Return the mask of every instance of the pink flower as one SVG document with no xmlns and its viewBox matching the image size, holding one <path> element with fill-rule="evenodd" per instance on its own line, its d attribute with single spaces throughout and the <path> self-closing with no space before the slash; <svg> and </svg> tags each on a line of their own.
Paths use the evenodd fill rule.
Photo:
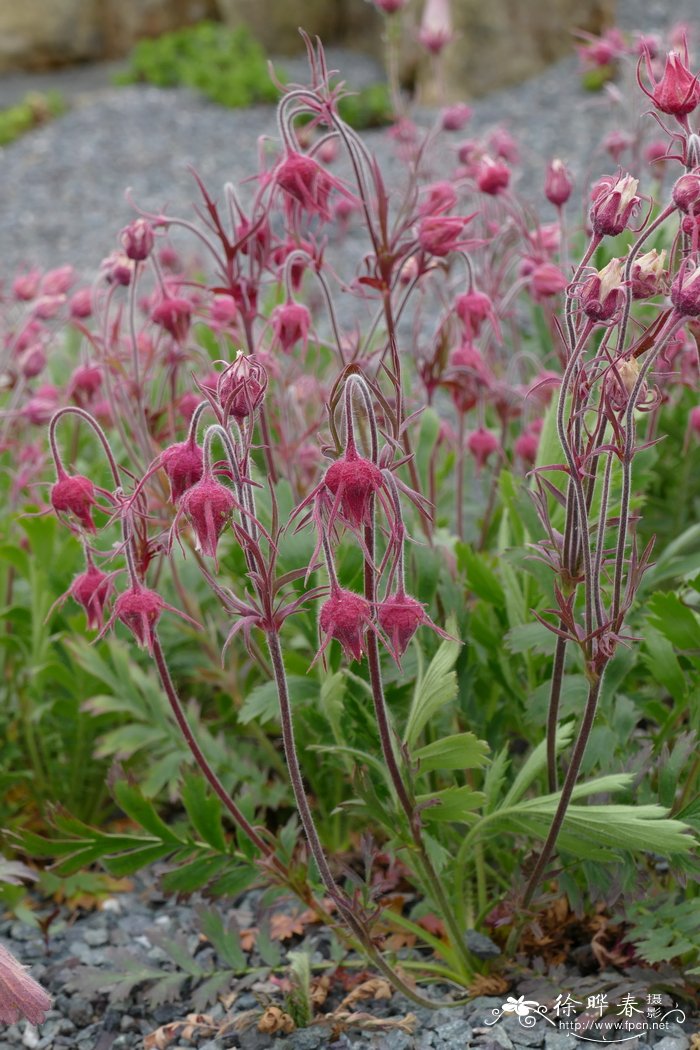
<svg viewBox="0 0 700 1050">
<path fill-rule="evenodd" d="M 75 281 L 76 275 L 74 268 L 70 265 L 66 265 L 46 272 L 41 282 L 41 291 L 43 295 L 50 296 L 64 295 Z"/>
<path fill-rule="evenodd" d="M 340 643 L 347 658 L 351 660 L 361 660 L 364 652 L 364 639 L 365 631 L 371 624 L 371 607 L 368 601 L 359 595 L 348 590 L 336 587 L 321 608 L 319 616 L 319 627 L 322 637 L 321 654 L 333 638 Z"/>
<path fill-rule="evenodd" d="M 672 197 L 674 204 L 685 214 L 693 215 L 700 211 L 700 171 L 694 170 L 679 177 L 673 186 Z"/>
<path fill-rule="evenodd" d="M 374 5 L 382 12 L 388 15 L 394 14 L 406 6 L 409 0 L 373 0 Z"/>
<path fill-rule="evenodd" d="M 90 561 L 86 571 L 76 576 L 71 585 L 69 591 L 70 596 L 85 610 L 88 630 L 98 630 L 102 627 L 104 616 L 104 609 L 113 588 L 113 574 L 105 574 Z"/>
<path fill-rule="evenodd" d="M 427 253 L 439 257 L 443 257 L 463 246 L 465 242 L 460 238 L 465 225 L 473 216 L 464 217 L 458 216 L 428 215 L 420 221 L 417 234 L 420 247 Z"/>
<path fill-rule="evenodd" d="M 349 195 L 341 181 L 330 175 L 314 158 L 296 151 L 289 151 L 284 159 L 278 166 L 275 172 L 276 183 L 290 199 L 311 215 L 316 214 L 326 220 L 331 219 L 328 204 L 331 191 L 335 189 Z"/>
<path fill-rule="evenodd" d="M 498 439 L 493 433 L 481 427 L 470 434 L 467 440 L 467 446 L 476 461 L 477 473 L 479 473 L 491 455 L 498 451 L 500 447 Z"/>
<path fill-rule="evenodd" d="M 585 281 L 580 294 L 581 307 L 586 316 L 597 322 L 605 322 L 610 320 L 617 314 L 623 303 L 625 295 L 622 274 L 622 260 L 614 258 L 602 269 L 594 273 Z"/>
<path fill-rule="evenodd" d="M 327 470 L 324 479 L 325 486 L 333 496 L 343 518 L 351 527 L 358 528 L 368 520 L 372 496 L 382 488 L 383 481 L 381 472 L 377 466 L 370 461 L 359 456 L 356 452 L 349 450 L 344 457 L 335 461 Z"/>
<path fill-rule="evenodd" d="M 659 253 L 657 249 L 651 249 L 650 251 L 638 257 L 633 264 L 631 272 L 631 281 L 632 295 L 635 300 L 649 298 L 660 294 L 663 289 L 664 281 L 666 275 L 665 266 L 666 251 L 664 250 Z"/>
<path fill-rule="evenodd" d="M 96 365 L 80 365 L 73 371 L 69 385 L 69 393 L 79 405 L 83 400 L 90 401 L 99 390 L 102 384 L 102 369 Z"/>
<path fill-rule="evenodd" d="M 186 490 L 182 496 L 180 506 L 189 519 L 195 532 L 196 550 L 215 559 L 219 539 L 226 525 L 229 521 L 236 501 L 232 491 L 225 485 L 219 482 L 209 473 L 205 473 L 200 480 Z"/>
<path fill-rule="evenodd" d="M 176 296 L 170 296 L 166 294 L 153 310 L 151 315 L 153 322 L 163 327 L 180 343 L 184 342 L 189 332 L 192 310 L 192 305 L 189 300 Z"/>
<path fill-rule="evenodd" d="M 475 337 L 479 335 L 484 321 L 489 320 L 499 341 L 501 337 L 500 326 L 491 297 L 482 292 L 474 289 L 457 297 L 454 305 L 455 311 L 462 321 L 468 334 Z"/>
<path fill-rule="evenodd" d="M 632 146 L 633 141 L 630 135 L 625 132 L 618 129 L 614 129 L 606 135 L 603 141 L 603 146 L 616 164 L 619 163 L 622 154 Z"/>
<path fill-rule="evenodd" d="M 616 236 L 625 229 L 640 203 L 640 199 L 636 194 L 638 181 L 628 174 L 623 176 L 603 176 L 594 186 L 591 193 L 592 203 L 590 213 L 591 226 L 597 235 Z"/>
<path fill-rule="evenodd" d="M 253 414 L 262 402 L 266 393 L 268 379 L 266 371 L 256 355 L 247 355 L 239 351 L 235 361 L 224 370 L 217 379 L 217 397 L 226 419 L 232 417 L 239 423 Z"/>
<path fill-rule="evenodd" d="M 573 186 L 570 174 L 563 161 L 555 157 L 548 165 L 545 177 L 545 195 L 550 202 L 557 207 L 563 206 L 568 200 L 571 194 Z"/>
<path fill-rule="evenodd" d="M 275 307 L 270 316 L 276 342 L 285 354 L 289 354 L 298 343 L 302 343 L 302 352 L 305 352 L 308 344 L 308 336 L 311 319 L 308 308 L 304 305 L 291 300 Z"/>
<path fill-rule="evenodd" d="M 422 190 L 422 199 L 418 211 L 421 216 L 438 215 L 451 209 L 457 203 L 457 194 L 452 183 L 447 181 L 439 181 L 430 184 Z"/>
<path fill-rule="evenodd" d="M 11 1025 L 25 1017 L 32 1025 L 39 1025 L 44 1022 L 46 1012 L 51 1008 L 52 1002 L 51 997 L 45 991 L 30 975 L 27 969 L 4 947 L 0 944 L 0 1023 Z"/>
<path fill-rule="evenodd" d="M 508 187 L 510 180 L 510 169 L 502 160 L 494 159 L 485 154 L 479 163 L 476 173 L 476 180 L 478 188 L 483 192 L 490 195 L 499 195 Z"/>
<path fill-rule="evenodd" d="M 202 449 L 192 437 L 186 441 L 174 444 L 164 450 L 160 458 L 160 463 L 170 483 L 170 499 L 173 504 L 177 504 L 183 494 L 201 479 L 203 472 L 203 454 Z"/>
<path fill-rule="evenodd" d="M 92 507 L 96 505 L 95 488 L 90 478 L 80 475 L 69 476 L 62 468 L 58 473 L 58 479 L 51 489 L 50 499 L 53 509 L 58 513 L 69 513 L 75 516 L 83 527 L 90 532 L 96 532 L 96 528 L 92 518 Z"/>
<path fill-rule="evenodd" d="M 387 598 L 377 606 L 377 618 L 379 625 L 390 641 L 393 654 L 396 659 L 403 655 L 407 647 L 419 626 L 426 623 L 432 624 L 422 604 L 401 590 L 395 594 Z"/>
<path fill-rule="evenodd" d="M 683 39 L 683 55 L 674 49 L 667 54 L 664 72 L 658 82 L 654 82 L 650 53 L 645 51 L 646 69 L 653 87 L 651 93 L 639 81 L 642 88 L 660 112 L 681 118 L 685 117 L 695 109 L 700 101 L 700 84 L 697 76 L 693 76 L 688 67 L 688 53 L 687 42 Z"/>
<path fill-rule="evenodd" d="M 679 271 L 671 287 L 670 299 L 677 311 L 681 316 L 696 317 L 700 315 L 700 266 L 693 267 L 687 261 L 682 263 Z"/>
<path fill-rule="evenodd" d="M 435 55 L 439 54 L 453 38 L 453 32 L 449 0 L 425 0 L 421 22 L 418 34 L 419 41 L 429 52 Z"/>
<path fill-rule="evenodd" d="M 129 589 L 119 595 L 115 603 L 113 615 L 109 622 L 103 630 L 107 629 L 116 618 L 121 622 L 131 631 L 140 647 L 145 648 L 152 652 L 155 635 L 155 629 L 166 603 L 156 592 L 139 584 L 133 584 Z"/>
<path fill-rule="evenodd" d="M 23 301 L 28 301 L 32 299 L 37 295 L 41 279 L 41 271 L 35 268 L 24 274 L 18 275 L 14 280 L 12 284 L 12 290 L 16 299 Z"/>
<path fill-rule="evenodd" d="M 442 128 L 447 131 L 459 131 L 466 125 L 473 115 L 473 109 L 464 103 L 458 102 L 446 107 L 441 114 L 441 120 Z"/>
<path fill-rule="evenodd" d="M 154 232 L 150 223 L 145 218 L 138 218 L 122 229 L 120 237 L 122 246 L 127 257 L 133 261 L 143 261 L 147 259 L 153 249 L 154 241 Z"/>
<path fill-rule="evenodd" d="M 84 319 L 91 316 L 92 312 L 92 291 L 90 287 L 86 287 L 76 291 L 70 299 L 69 308 L 70 316 L 77 320 Z"/>
<path fill-rule="evenodd" d="M 533 429 L 528 427 L 516 440 L 514 446 L 515 453 L 526 465 L 533 465 L 536 460 L 539 443 L 539 434 Z"/>
<path fill-rule="evenodd" d="M 538 300 L 557 295 L 567 287 L 568 281 L 564 274 L 555 264 L 545 262 L 535 266 L 530 275 L 530 285 L 534 298 Z"/>
</svg>

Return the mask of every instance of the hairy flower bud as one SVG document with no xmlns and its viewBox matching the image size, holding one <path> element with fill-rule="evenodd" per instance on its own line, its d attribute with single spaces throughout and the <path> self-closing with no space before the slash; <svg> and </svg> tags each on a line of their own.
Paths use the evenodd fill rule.
<svg viewBox="0 0 700 1050">
<path fill-rule="evenodd" d="M 92 289 L 87 286 L 76 291 L 72 296 L 69 303 L 69 310 L 71 318 L 81 320 L 92 316 Z"/>
<path fill-rule="evenodd" d="M 481 158 L 476 171 L 476 182 L 479 190 L 489 195 L 495 196 L 505 191 L 510 181 L 510 168 L 501 160 L 492 158 L 487 155 Z"/>
<path fill-rule="evenodd" d="M 217 397 L 226 419 L 233 417 L 239 424 L 245 419 L 252 416 L 264 399 L 268 381 L 266 370 L 255 355 L 247 355 L 242 351 L 238 351 L 236 360 L 219 375 L 217 382 Z"/>
<path fill-rule="evenodd" d="M 493 433 L 481 427 L 470 434 L 467 440 L 467 447 L 475 459 L 478 472 L 482 469 L 490 456 L 499 450 L 500 446 L 498 439 Z"/>
<path fill-rule="evenodd" d="M 450 210 L 457 203 L 457 193 L 452 183 L 447 181 L 438 181 L 423 188 L 421 195 L 421 201 L 418 212 L 421 216 L 438 215 Z"/>
<path fill-rule="evenodd" d="M 205 474 L 199 481 L 187 489 L 182 496 L 180 506 L 190 520 L 195 533 L 197 551 L 201 551 L 204 555 L 215 558 L 219 538 L 229 520 L 236 501 L 232 492 L 227 486 L 219 482 L 210 474 Z"/>
<path fill-rule="evenodd" d="M 629 175 L 619 177 L 605 176 L 594 185 L 591 195 L 592 203 L 590 214 L 591 225 L 595 233 L 599 235 L 616 236 L 626 228 L 632 216 L 639 206 L 640 199 L 636 194 L 638 181 Z"/>
<path fill-rule="evenodd" d="M 419 42 L 432 54 L 437 55 L 453 40 L 453 33 L 450 6 L 450 0 L 425 0 L 422 18 L 418 34 Z"/>
<path fill-rule="evenodd" d="M 150 223 L 144 218 L 138 218 L 122 229 L 120 237 L 122 246 L 127 257 L 133 261 L 143 261 L 147 259 L 153 248 L 155 238 L 153 229 Z"/>
<path fill-rule="evenodd" d="M 673 305 L 680 316 L 695 317 L 700 316 L 700 266 L 695 265 L 684 262 L 671 286 L 670 298 Z"/>
<path fill-rule="evenodd" d="M 458 102 L 444 108 L 441 114 L 441 124 L 444 131 L 460 131 L 466 125 L 473 115 L 473 109 L 464 103 Z"/>
<path fill-rule="evenodd" d="M 85 610 L 88 630 L 97 630 L 102 627 L 104 615 L 104 608 L 110 596 L 113 586 L 113 574 L 105 574 L 93 564 L 89 563 L 87 569 L 82 573 L 75 577 L 69 589 L 70 596 Z"/>
<path fill-rule="evenodd" d="M 544 191 L 547 198 L 553 205 L 560 207 L 564 205 L 570 197 L 573 187 L 573 183 L 569 172 L 562 160 L 555 158 L 549 164 L 546 171 Z"/>
<path fill-rule="evenodd" d="M 102 386 L 102 369 L 97 365 L 80 365 L 72 373 L 69 384 L 69 394 L 79 404 L 92 399 Z"/>
<path fill-rule="evenodd" d="M 534 428 L 530 427 L 519 435 L 514 444 L 514 450 L 516 455 L 528 466 L 534 465 L 537 455 L 539 444 L 539 434 Z"/>
<path fill-rule="evenodd" d="M 319 616 L 319 626 L 323 639 L 323 649 L 332 638 L 340 643 L 347 658 L 361 661 L 364 651 L 364 632 L 371 623 L 371 607 L 368 601 L 354 592 L 336 587 L 321 608 Z"/>
<path fill-rule="evenodd" d="M 640 373 L 640 365 L 634 357 L 629 357 L 615 362 L 614 367 L 610 367 L 606 373 L 605 380 L 605 393 L 609 404 L 616 412 L 625 412 Z M 637 403 L 645 398 L 647 392 L 646 384 L 643 384 L 638 394 Z"/>
<path fill-rule="evenodd" d="M 170 498 L 172 503 L 176 504 L 187 490 L 201 480 L 203 472 L 203 450 L 192 438 L 183 442 L 177 443 L 165 449 L 161 454 L 160 463 L 170 483 Z"/>
<path fill-rule="evenodd" d="M 421 624 L 428 622 L 423 605 L 415 599 L 402 592 L 398 592 L 377 605 L 377 622 L 389 639 L 394 654 L 397 658 L 404 654 L 409 643 Z"/>
<path fill-rule="evenodd" d="M 178 296 L 170 296 L 166 294 L 154 308 L 151 315 L 153 322 L 161 326 L 180 343 L 185 341 L 189 332 L 192 310 L 192 305 L 189 300 Z"/>
<path fill-rule="evenodd" d="M 295 202 L 310 214 L 317 214 L 326 220 L 331 219 L 328 204 L 331 191 L 335 189 L 347 193 L 341 182 L 326 171 L 314 158 L 299 152 L 290 150 L 276 169 L 275 178 L 277 184 L 291 201 Z"/>
<path fill-rule="evenodd" d="M 688 215 L 696 215 L 700 210 L 700 171 L 695 170 L 679 177 L 672 188 L 672 198 L 675 205 L 683 212 Z"/>
<path fill-rule="evenodd" d="M 467 219 L 459 216 L 427 215 L 419 223 L 417 236 L 421 248 L 427 253 L 442 258 L 462 245 L 461 235 Z"/>
<path fill-rule="evenodd" d="M 568 284 L 567 278 L 555 264 L 545 262 L 537 265 L 533 268 L 529 276 L 530 287 L 534 298 L 538 301 L 542 299 L 555 296 L 564 290 Z"/>
<path fill-rule="evenodd" d="M 12 292 L 16 299 L 22 301 L 30 301 L 38 294 L 41 278 L 41 271 L 37 269 L 32 269 L 26 273 L 18 275 L 13 281 L 12 286 Z"/>
<path fill-rule="evenodd" d="M 271 315 L 271 322 L 276 343 L 285 354 L 289 354 L 298 343 L 302 343 L 302 351 L 305 352 L 308 344 L 308 336 L 311 319 L 309 311 L 306 305 L 290 300 L 275 307 Z"/>
<path fill-rule="evenodd" d="M 647 92 L 658 110 L 663 113 L 679 117 L 685 117 L 695 109 L 700 101 L 700 85 L 697 76 L 693 76 L 688 67 L 688 54 L 686 45 L 684 57 L 678 51 L 672 50 L 667 55 L 663 75 L 653 86 L 652 93 Z M 647 59 L 647 66 L 650 70 L 650 63 Z"/>
<path fill-rule="evenodd" d="M 369 520 L 372 496 L 382 488 L 383 480 L 381 472 L 375 464 L 353 452 L 349 452 L 342 458 L 337 460 L 328 468 L 324 477 L 324 484 L 334 498 L 342 517 L 351 527 L 358 528 Z"/>
<path fill-rule="evenodd" d="M 133 634 L 139 646 L 152 651 L 155 634 L 155 628 L 165 606 L 164 600 L 154 591 L 139 584 L 133 584 L 130 588 L 118 596 L 115 602 L 113 616 L 125 625 Z"/>
<path fill-rule="evenodd" d="M 96 528 L 92 518 L 92 507 L 96 505 L 95 488 L 91 480 L 85 476 L 79 475 L 70 476 L 63 471 L 59 471 L 58 479 L 51 489 L 50 499 L 53 509 L 58 513 L 71 513 L 88 532 L 96 532 Z"/>
<path fill-rule="evenodd" d="M 635 300 L 650 298 L 661 293 L 666 273 L 665 268 L 666 251 L 664 250 L 659 253 L 657 249 L 653 249 L 638 257 L 632 265 L 631 274 L 631 283 L 632 295 Z"/>
<path fill-rule="evenodd" d="M 622 260 L 614 257 L 604 268 L 590 276 L 584 283 L 580 296 L 581 307 L 586 316 L 597 322 L 605 322 L 611 319 L 621 307 L 624 300 L 624 283 L 622 277 Z"/>
</svg>

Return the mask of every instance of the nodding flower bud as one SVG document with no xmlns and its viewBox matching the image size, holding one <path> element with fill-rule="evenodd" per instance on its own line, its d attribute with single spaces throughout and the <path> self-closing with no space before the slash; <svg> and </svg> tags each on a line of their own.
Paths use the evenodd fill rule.
<svg viewBox="0 0 700 1050">
<path fill-rule="evenodd" d="M 34 378 L 42 373 L 45 367 L 47 362 L 46 352 L 44 346 L 40 343 L 36 343 L 25 350 L 22 354 L 20 360 L 20 369 L 23 376 L 28 379 Z"/>
<path fill-rule="evenodd" d="M 77 402 L 89 401 L 99 390 L 102 384 L 102 369 L 96 365 L 81 365 L 74 370 L 70 378 L 69 389 L 70 396 Z"/>
<path fill-rule="evenodd" d="M 145 218 L 138 218 L 122 229 L 120 237 L 122 246 L 127 257 L 133 261 L 143 261 L 147 259 L 153 249 L 154 241 L 154 232 L 150 223 Z"/>
<path fill-rule="evenodd" d="M 41 279 L 41 271 L 35 268 L 23 274 L 18 275 L 13 281 L 12 286 L 12 291 L 15 298 L 21 301 L 29 301 L 37 296 Z"/>
<path fill-rule="evenodd" d="M 505 191 L 510 183 L 510 168 L 501 160 L 484 155 L 478 165 L 475 176 L 478 189 L 487 194 L 495 196 Z"/>
<path fill-rule="evenodd" d="M 267 387 L 268 379 L 265 369 L 254 355 L 247 355 L 242 351 L 238 351 L 236 360 L 219 375 L 217 382 L 217 398 L 227 421 L 231 416 L 239 423 L 252 415 L 263 401 Z"/>
<path fill-rule="evenodd" d="M 450 210 L 457 203 L 457 194 L 452 183 L 445 181 L 439 181 L 430 184 L 422 190 L 421 199 L 418 211 L 420 216 L 438 215 Z"/>
<path fill-rule="evenodd" d="M 671 287 L 670 299 L 678 314 L 682 316 L 695 317 L 700 316 L 700 266 L 686 262 L 683 263 Z"/>
<path fill-rule="evenodd" d="M 210 473 L 205 473 L 201 480 L 186 490 L 181 499 L 180 508 L 187 515 L 195 532 L 196 550 L 207 556 L 215 558 L 219 538 L 229 520 L 236 502 L 233 494 L 227 486 L 217 481 Z"/>
<path fill-rule="evenodd" d="M 44 1023 L 46 1012 L 51 1009 L 52 1002 L 51 998 L 29 973 L 26 967 L 19 962 L 4 946 L 0 945 L 0 1024 L 12 1025 L 25 1018 L 33 1025 L 40 1025 Z"/>
<path fill-rule="evenodd" d="M 439 257 L 443 257 L 456 250 L 462 245 L 461 235 L 468 218 L 459 216 L 429 215 L 422 218 L 418 226 L 417 236 L 420 246 L 426 253 Z"/>
<path fill-rule="evenodd" d="M 625 297 L 622 275 L 622 260 L 614 257 L 604 268 L 591 275 L 585 282 L 580 294 L 581 307 L 586 316 L 597 322 L 605 322 L 610 320 L 618 311 L 622 305 Z"/>
<path fill-rule="evenodd" d="M 592 203 L 590 213 L 591 224 L 594 232 L 600 236 L 616 236 L 625 229 L 640 203 L 640 199 L 636 194 L 638 181 L 628 174 L 620 177 L 604 176 L 595 184 L 591 193 Z"/>
<path fill-rule="evenodd" d="M 682 175 L 675 183 L 672 190 L 672 198 L 675 205 L 685 214 L 694 215 L 700 212 L 700 171 L 695 170 Z"/>
<path fill-rule="evenodd" d="M 479 335 L 484 321 L 490 320 L 496 337 L 500 340 L 501 336 L 499 323 L 492 300 L 486 293 L 473 289 L 470 291 L 462 294 L 455 299 L 454 307 L 455 311 L 463 323 L 468 335 L 475 337 Z"/>
<path fill-rule="evenodd" d="M 614 162 L 618 164 L 623 154 L 633 146 L 633 138 L 625 132 L 619 129 L 614 129 L 605 136 L 602 145 Z"/>
<path fill-rule="evenodd" d="M 534 465 L 537 455 L 539 444 L 539 433 L 534 427 L 530 427 L 519 435 L 514 444 L 514 450 L 516 455 L 528 466 Z"/>
<path fill-rule="evenodd" d="M 86 571 L 76 576 L 71 585 L 69 591 L 70 596 L 85 610 L 88 630 L 99 629 L 103 626 L 104 608 L 110 596 L 113 586 L 113 574 L 105 574 L 93 564 L 89 563 Z"/>
<path fill-rule="evenodd" d="M 631 396 L 639 376 L 640 366 L 637 360 L 632 357 L 615 362 L 614 367 L 609 368 L 605 376 L 605 393 L 609 404 L 615 411 L 622 412 L 626 410 Z M 643 384 L 639 392 L 637 404 L 646 396 L 647 391 L 646 384 Z"/>
<path fill-rule="evenodd" d="M 276 183 L 290 199 L 310 214 L 317 214 L 325 220 L 331 219 L 328 204 L 331 191 L 335 188 L 346 194 L 349 193 L 340 181 L 331 175 L 312 157 L 297 151 L 289 151 L 274 173 Z"/>
<path fill-rule="evenodd" d="M 166 294 L 152 311 L 151 317 L 154 323 L 162 327 L 180 343 L 185 341 L 189 332 L 192 312 L 192 304 L 185 298 L 174 296 L 170 296 Z"/>
<path fill-rule="evenodd" d="M 70 476 L 60 469 L 58 479 L 51 489 L 50 498 L 53 509 L 58 513 L 70 513 L 76 518 L 85 530 L 94 533 L 96 528 L 91 515 L 92 507 L 96 505 L 95 486 L 89 478 L 81 475 Z"/>
<path fill-rule="evenodd" d="M 333 496 L 341 516 L 345 522 L 355 529 L 369 521 L 372 497 L 384 486 L 381 472 L 375 464 L 368 460 L 359 456 L 356 452 L 349 450 L 344 457 L 335 461 L 327 470 L 324 479 L 325 486 Z"/>
<path fill-rule="evenodd" d="M 361 661 L 364 651 L 364 638 L 366 629 L 371 626 L 371 607 L 368 601 L 359 595 L 348 590 L 336 587 L 321 608 L 319 616 L 319 628 L 323 637 L 322 650 L 326 648 L 332 638 L 340 643 L 347 658 Z"/>
<path fill-rule="evenodd" d="M 666 275 L 665 266 L 666 251 L 664 250 L 659 253 L 657 249 L 653 249 L 636 259 L 632 266 L 631 273 L 631 283 L 632 295 L 635 300 L 650 298 L 659 294 L 663 291 L 664 279 Z"/>
<path fill-rule="evenodd" d="M 444 108 L 441 114 L 441 124 L 444 131 L 461 131 L 471 118 L 473 114 L 473 109 L 464 103 L 455 103 Z"/>
<path fill-rule="evenodd" d="M 500 445 L 497 437 L 491 432 L 482 427 L 470 433 L 467 442 L 467 446 L 476 461 L 477 473 L 479 473 L 491 455 L 499 450 Z"/>
<path fill-rule="evenodd" d="M 118 596 L 114 606 L 113 619 L 117 619 L 121 622 L 131 631 L 140 647 L 145 648 L 152 652 L 155 635 L 155 627 L 166 605 L 158 593 L 139 584 L 133 584 L 130 588 Z"/>
<path fill-rule="evenodd" d="M 271 320 L 276 343 L 285 354 L 289 354 L 298 343 L 302 343 L 302 349 L 305 353 L 308 343 L 308 337 L 311 319 L 308 308 L 304 305 L 288 299 L 285 303 L 279 305 L 272 311 Z"/>
<path fill-rule="evenodd" d="M 686 43 L 683 57 L 679 51 L 673 50 L 667 54 L 663 75 L 655 84 L 651 75 L 651 62 L 647 54 L 647 67 L 653 87 L 651 92 L 645 91 L 660 112 L 678 117 L 685 117 L 695 109 L 700 101 L 700 84 L 697 76 L 693 76 L 688 67 L 688 52 Z"/>
<path fill-rule="evenodd" d="M 554 296 L 563 291 L 568 286 L 568 280 L 561 270 L 553 263 L 544 262 L 536 265 L 529 274 L 530 287 L 534 298 L 538 301 L 542 299 Z"/>
<path fill-rule="evenodd" d="M 43 295 L 50 296 L 64 295 L 68 291 L 75 280 L 76 276 L 76 272 L 72 266 L 65 265 L 46 272 L 43 277 L 41 283 L 41 291 Z"/>
<path fill-rule="evenodd" d="M 134 268 L 133 261 L 128 258 L 123 252 L 115 251 L 105 258 L 100 265 L 100 271 L 104 277 L 107 283 L 125 287 L 130 285 L 133 276 Z"/>
<path fill-rule="evenodd" d="M 170 483 L 170 500 L 175 505 L 187 490 L 201 480 L 203 473 L 203 451 L 193 438 L 166 448 L 161 454 L 160 463 Z"/>
<path fill-rule="evenodd" d="M 72 296 L 69 305 L 69 310 L 71 318 L 78 320 L 89 318 L 92 314 L 92 288 L 85 287 L 77 290 Z"/>
<path fill-rule="evenodd" d="M 377 606 L 377 621 L 382 630 L 388 636 L 395 658 L 403 655 L 419 626 L 430 622 L 426 615 L 423 605 L 411 596 L 400 591 L 387 598 Z"/>
<path fill-rule="evenodd" d="M 562 160 L 556 158 L 551 160 L 546 170 L 544 192 L 548 200 L 557 207 L 561 207 L 569 200 L 573 187 L 573 183 L 569 172 Z"/>
</svg>

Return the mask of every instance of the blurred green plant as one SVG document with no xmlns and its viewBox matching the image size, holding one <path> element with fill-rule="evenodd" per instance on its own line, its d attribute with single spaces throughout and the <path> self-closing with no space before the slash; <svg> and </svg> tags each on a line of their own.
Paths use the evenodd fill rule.
<svg viewBox="0 0 700 1050">
<path fill-rule="evenodd" d="M 8 144 L 35 128 L 44 124 L 65 112 L 67 108 L 65 101 L 59 92 L 52 91 L 47 93 L 28 93 L 21 102 L 7 108 L 0 110 L 0 146 Z"/>
</svg>

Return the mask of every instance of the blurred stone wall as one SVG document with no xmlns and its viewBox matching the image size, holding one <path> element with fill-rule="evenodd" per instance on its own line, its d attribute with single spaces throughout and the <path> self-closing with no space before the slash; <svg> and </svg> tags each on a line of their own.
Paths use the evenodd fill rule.
<svg viewBox="0 0 700 1050">
<path fill-rule="evenodd" d="M 152 36 L 207 18 L 217 18 L 231 25 L 245 21 L 268 51 L 277 55 L 300 51 L 299 25 L 328 43 L 354 47 L 380 57 L 382 52 L 382 20 L 369 0 L 0 0 L 0 71 L 36 70 L 86 61 L 96 61 L 124 56 L 140 37 Z M 572 26 L 597 32 L 613 22 L 614 0 L 451 0 L 457 38 L 444 53 L 448 92 L 455 98 L 468 97 L 526 79 L 572 48 Z M 421 97 L 430 100 L 432 69 L 414 39 L 424 0 L 409 0 L 404 16 L 403 78 L 407 84 L 417 86 Z"/>
</svg>

